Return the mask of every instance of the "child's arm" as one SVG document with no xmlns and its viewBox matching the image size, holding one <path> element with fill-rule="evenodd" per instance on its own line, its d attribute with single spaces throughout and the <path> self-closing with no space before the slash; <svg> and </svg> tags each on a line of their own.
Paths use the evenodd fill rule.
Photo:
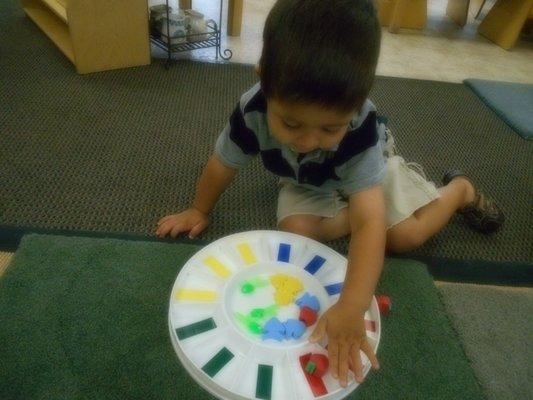
<svg viewBox="0 0 533 400">
<path fill-rule="evenodd" d="M 192 206 L 188 209 L 180 213 L 166 216 L 159 221 L 156 233 L 157 237 L 165 237 L 167 234 L 174 238 L 181 233 L 185 232 L 189 232 L 189 237 L 194 238 L 205 229 L 209 223 L 208 215 L 215 206 L 219 198 L 232 181 L 236 173 L 236 170 L 228 167 L 221 163 L 216 155 L 212 155 L 205 167 L 197 184 L 196 193 Z"/>
<path fill-rule="evenodd" d="M 311 341 L 319 341 L 326 333 L 328 337 L 328 349 L 332 374 L 340 379 L 341 385 L 346 386 L 348 369 L 352 369 L 358 382 L 363 381 L 363 367 L 359 351 L 362 350 L 368 357 L 373 367 L 378 368 L 378 363 L 370 345 L 366 339 L 366 333 L 364 325 L 364 315 L 369 306 L 381 272 L 384 258 L 386 234 L 385 210 L 382 187 L 377 186 L 367 190 L 350 195 L 349 206 L 349 214 L 351 229 L 351 236 L 348 259 L 348 267 L 343 289 L 339 301 L 323 315 L 311 337 Z"/>
</svg>

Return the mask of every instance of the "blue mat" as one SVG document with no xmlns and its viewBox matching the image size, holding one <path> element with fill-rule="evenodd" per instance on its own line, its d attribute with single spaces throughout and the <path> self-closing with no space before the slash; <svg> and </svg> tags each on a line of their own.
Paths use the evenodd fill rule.
<svg viewBox="0 0 533 400">
<path fill-rule="evenodd" d="M 522 137 L 529 140 L 533 140 L 533 84 L 524 84 L 474 79 L 467 79 L 463 82 L 474 91 L 482 100 L 491 109 Z"/>
</svg>

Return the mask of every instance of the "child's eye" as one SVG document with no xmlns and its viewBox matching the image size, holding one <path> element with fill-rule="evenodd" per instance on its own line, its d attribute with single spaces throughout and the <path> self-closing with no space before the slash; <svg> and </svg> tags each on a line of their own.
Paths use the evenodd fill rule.
<svg viewBox="0 0 533 400">
<path fill-rule="evenodd" d="M 323 131 L 327 133 L 333 134 L 338 132 L 341 128 L 323 128 Z"/>
<path fill-rule="evenodd" d="M 291 129 L 296 129 L 300 127 L 299 125 L 295 124 L 290 124 L 284 120 L 283 119 L 283 123 L 286 128 Z"/>
</svg>

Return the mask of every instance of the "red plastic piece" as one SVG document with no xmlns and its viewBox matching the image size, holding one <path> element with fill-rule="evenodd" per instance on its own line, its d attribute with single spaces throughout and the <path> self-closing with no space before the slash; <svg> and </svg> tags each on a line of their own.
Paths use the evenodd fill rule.
<svg viewBox="0 0 533 400">
<path fill-rule="evenodd" d="M 391 309 L 391 305 L 392 305 L 390 297 L 383 295 L 379 295 L 378 297 L 377 295 L 377 300 L 380 313 L 383 315 L 387 316 L 389 313 Z"/>
<path fill-rule="evenodd" d="M 317 314 L 315 311 L 308 307 L 302 307 L 300 310 L 299 320 L 303 322 L 308 327 L 312 325 L 316 322 L 317 318 Z"/>
<path fill-rule="evenodd" d="M 323 381 L 320 377 L 306 373 L 305 368 L 309 360 L 312 355 L 310 353 L 303 355 L 299 358 L 300 364 L 309 385 L 315 397 L 319 397 L 328 394 L 327 389 Z"/>
<path fill-rule="evenodd" d="M 325 375 L 328 370 L 329 366 L 329 360 L 327 356 L 322 354 L 311 354 L 311 355 L 305 369 L 308 373 L 317 377 L 321 377 Z"/>
</svg>

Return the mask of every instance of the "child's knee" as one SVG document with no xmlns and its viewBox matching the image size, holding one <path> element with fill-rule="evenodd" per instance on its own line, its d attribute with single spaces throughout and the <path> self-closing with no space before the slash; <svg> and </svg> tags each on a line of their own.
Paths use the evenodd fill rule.
<svg viewBox="0 0 533 400">
<path fill-rule="evenodd" d="M 278 223 L 278 228 L 284 231 L 289 232 L 316 239 L 317 234 L 316 229 L 317 222 L 312 218 L 306 216 L 300 215 L 301 216 L 295 215 L 297 216 L 290 216 L 285 218 Z"/>
<path fill-rule="evenodd" d="M 419 247 L 424 243 L 426 239 L 422 233 L 416 227 L 410 226 L 404 227 L 394 227 L 387 232 L 386 246 L 388 251 L 395 253 L 403 253 L 411 251 Z"/>
</svg>

